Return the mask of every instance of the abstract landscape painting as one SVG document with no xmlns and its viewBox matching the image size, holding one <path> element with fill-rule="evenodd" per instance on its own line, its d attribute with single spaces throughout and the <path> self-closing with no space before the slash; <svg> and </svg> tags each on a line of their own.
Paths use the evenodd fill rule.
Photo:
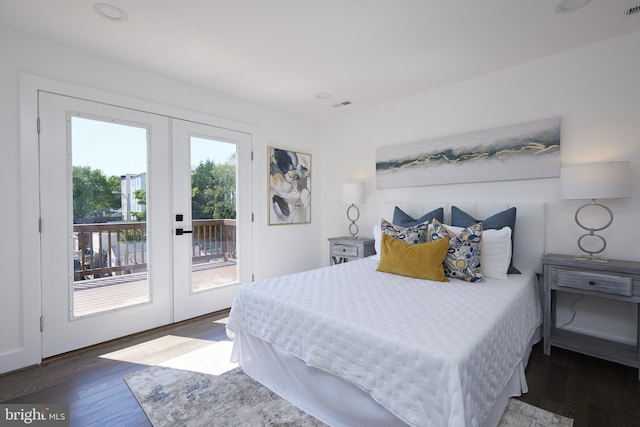
<svg viewBox="0 0 640 427">
<path fill-rule="evenodd" d="M 269 197 L 269 225 L 286 224 L 309 223 L 311 219 L 311 155 L 270 147 L 268 148 L 270 186 Z"/>
<path fill-rule="evenodd" d="M 376 150 L 376 188 L 385 188 L 493 181 L 559 177 L 560 165 L 560 118 L 551 118 L 514 125 L 401 145 L 381 147 Z"/>
</svg>

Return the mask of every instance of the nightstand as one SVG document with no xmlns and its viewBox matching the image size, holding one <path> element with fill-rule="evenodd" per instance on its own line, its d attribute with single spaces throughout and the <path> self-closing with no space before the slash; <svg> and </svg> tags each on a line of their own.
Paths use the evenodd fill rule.
<svg viewBox="0 0 640 427">
<path fill-rule="evenodd" d="M 544 353 L 550 356 L 551 346 L 559 347 L 633 367 L 638 368 L 640 381 L 640 262 L 615 260 L 610 260 L 606 263 L 581 261 L 567 255 L 547 254 L 542 259 L 544 270 Z M 566 292 L 624 301 L 639 306 L 636 322 L 638 328 L 636 346 L 577 333 L 556 327 L 556 292 Z"/>
<path fill-rule="evenodd" d="M 356 237 L 357 238 L 347 237 L 336 237 L 328 239 L 330 243 L 330 265 L 338 264 L 352 260 L 364 258 L 375 254 L 374 243 L 374 239 L 370 238 Z"/>
</svg>

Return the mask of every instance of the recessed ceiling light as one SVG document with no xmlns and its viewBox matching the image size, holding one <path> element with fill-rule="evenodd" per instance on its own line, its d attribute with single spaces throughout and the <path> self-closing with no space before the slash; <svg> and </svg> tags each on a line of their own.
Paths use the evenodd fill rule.
<svg viewBox="0 0 640 427">
<path fill-rule="evenodd" d="M 127 21 L 128 15 L 121 9 L 115 6 L 109 4 L 103 3 L 96 3 L 93 7 L 94 11 L 100 16 L 111 22 L 117 22 L 122 23 Z"/>
<path fill-rule="evenodd" d="M 326 99 L 330 97 L 331 96 L 329 93 L 325 92 L 319 92 L 314 95 L 316 99 Z"/>
<path fill-rule="evenodd" d="M 587 5 L 592 0 L 563 0 L 555 9 L 555 13 L 567 13 L 572 12 L 581 8 Z"/>
</svg>

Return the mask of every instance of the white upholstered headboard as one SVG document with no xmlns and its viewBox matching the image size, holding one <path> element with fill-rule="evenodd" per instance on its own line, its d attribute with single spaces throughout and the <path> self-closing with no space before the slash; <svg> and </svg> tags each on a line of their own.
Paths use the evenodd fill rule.
<svg viewBox="0 0 640 427">
<path fill-rule="evenodd" d="M 482 219 L 512 207 L 516 207 L 516 219 L 514 235 L 513 263 L 516 268 L 529 268 L 538 273 L 542 273 L 541 259 L 545 252 L 545 228 L 546 220 L 544 203 L 520 202 L 515 203 L 507 202 L 433 202 L 419 203 L 408 201 L 410 202 L 384 202 L 380 216 L 392 222 L 395 205 L 415 218 L 440 207 L 444 208 L 444 219 L 446 224 L 450 224 L 451 206 L 456 206 L 475 218 Z"/>
</svg>

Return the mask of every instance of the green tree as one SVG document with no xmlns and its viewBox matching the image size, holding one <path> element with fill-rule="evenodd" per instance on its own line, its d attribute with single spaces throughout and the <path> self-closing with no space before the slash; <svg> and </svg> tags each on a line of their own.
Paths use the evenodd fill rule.
<svg viewBox="0 0 640 427">
<path fill-rule="evenodd" d="M 236 179 L 235 154 L 225 164 L 217 164 L 210 160 L 202 162 L 192 170 L 191 176 L 192 188 L 192 219 L 236 219 Z"/>
<path fill-rule="evenodd" d="M 142 212 L 130 212 L 131 216 L 137 221 L 146 221 L 147 212 L 146 205 L 146 190 L 135 190 L 134 195 L 135 199 L 138 204 L 144 205 L 144 208 Z"/>
<path fill-rule="evenodd" d="M 91 217 L 101 217 L 114 210 L 120 208 L 120 178 L 116 176 L 107 177 L 101 170 L 92 168 L 88 166 L 73 166 L 72 173 L 73 209 L 74 223 L 77 219 Z"/>
</svg>

